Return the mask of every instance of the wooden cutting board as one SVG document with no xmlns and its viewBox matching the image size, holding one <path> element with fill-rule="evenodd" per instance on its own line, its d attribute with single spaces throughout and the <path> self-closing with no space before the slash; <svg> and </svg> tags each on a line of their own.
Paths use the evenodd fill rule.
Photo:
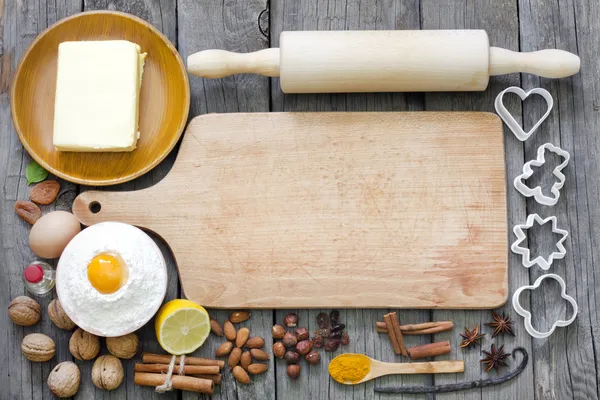
<svg viewBox="0 0 600 400">
<path fill-rule="evenodd" d="M 507 220 L 503 134 L 500 120 L 494 114 L 471 112 L 413 112 L 357 113 L 292 113 L 214 114 L 197 117 L 190 122 L 173 169 L 161 182 L 147 189 L 130 192 L 88 191 L 77 197 L 73 211 L 86 226 L 103 221 L 122 221 L 154 231 L 169 244 L 175 256 L 185 296 L 205 306 L 228 308 L 390 307 L 407 308 L 496 308 L 507 300 Z"/>
</svg>

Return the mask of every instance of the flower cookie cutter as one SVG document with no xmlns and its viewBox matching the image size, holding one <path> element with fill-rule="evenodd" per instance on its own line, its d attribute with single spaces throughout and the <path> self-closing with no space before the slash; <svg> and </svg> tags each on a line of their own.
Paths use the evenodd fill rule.
<svg viewBox="0 0 600 400">
<path fill-rule="evenodd" d="M 520 141 L 525 141 L 533 134 L 549 115 L 553 107 L 553 99 L 551 94 L 547 90 L 540 88 L 535 88 L 526 92 L 521 88 L 513 86 L 501 91 L 496 97 L 494 105 L 497 113 L 507 126 Z M 513 93 L 518 95 L 522 101 L 531 95 L 536 94 L 542 96 L 545 100 L 547 104 L 547 109 L 545 113 L 528 132 L 525 132 L 509 111 L 504 107 L 503 98 L 506 93 Z"/>
<path fill-rule="evenodd" d="M 539 339 L 545 338 L 551 335 L 557 327 L 565 327 L 571 324 L 576 319 L 578 311 L 578 306 L 574 298 L 566 294 L 566 285 L 563 279 L 559 276 L 555 274 L 546 274 L 541 276 L 535 281 L 533 285 L 523 286 L 517 289 L 513 295 L 512 300 L 512 304 L 515 311 L 524 318 L 524 323 L 526 331 L 533 337 Z M 525 290 L 535 290 L 540 286 L 543 280 L 548 278 L 554 279 L 561 285 L 561 298 L 569 302 L 573 309 L 573 314 L 568 320 L 559 320 L 554 323 L 549 331 L 545 332 L 540 332 L 532 327 L 532 314 L 521 306 L 519 299 L 521 293 Z"/>
<path fill-rule="evenodd" d="M 520 254 L 522 257 L 522 263 L 524 267 L 529 268 L 536 264 L 544 270 L 548 270 L 555 259 L 560 259 L 564 258 L 566 254 L 566 250 L 563 243 L 568 236 L 568 231 L 557 228 L 557 220 L 556 216 L 551 216 L 547 218 L 543 219 L 537 214 L 529 214 L 525 224 L 515 225 L 513 231 L 517 239 L 511 246 L 511 250 L 516 254 Z M 550 220 L 552 227 L 552 232 L 558 234 L 562 235 L 562 237 L 556 244 L 558 251 L 552 252 L 546 259 L 542 256 L 538 256 L 532 261 L 530 257 L 530 249 L 527 247 L 523 247 L 519 245 L 527 238 L 524 230 L 533 227 L 535 221 L 539 225 L 543 225 L 547 223 Z"/>
<path fill-rule="evenodd" d="M 570 159 L 570 154 L 566 151 L 550 143 L 545 143 L 537 149 L 537 158 L 524 164 L 523 169 L 523 173 L 517 176 L 514 181 L 514 187 L 523 195 L 527 197 L 532 197 L 540 204 L 549 206 L 553 206 L 558 202 L 560 195 L 560 190 L 564 186 L 566 178 L 562 171 L 567 165 Z M 559 180 L 552 185 L 550 190 L 554 197 L 547 196 L 543 194 L 541 186 L 531 188 L 525 184 L 525 180 L 532 176 L 533 172 L 532 166 L 539 167 L 545 163 L 545 155 L 546 151 L 552 152 L 562 157 L 564 161 L 553 169 L 553 175 Z"/>
</svg>

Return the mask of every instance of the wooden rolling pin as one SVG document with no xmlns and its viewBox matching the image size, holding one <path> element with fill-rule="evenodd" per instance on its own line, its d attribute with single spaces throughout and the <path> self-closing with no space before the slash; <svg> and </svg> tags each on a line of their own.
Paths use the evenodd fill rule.
<svg viewBox="0 0 600 400">
<path fill-rule="evenodd" d="M 254 73 L 279 78 L 282 91 L 287 93 L 452 91 L 481 91 L 486 89 L 490 76 L 519 72 L 530 73 L 549 78 L 560 78 L 570 76 L 578 72 L 580 67 L 580 60 L 578 56 L 562 50 L 544 50 L 528 53 L 520 53 L 490 46 L 487 34 L 484 30 L 432 30 L 428 31 L 304 31 L 282 32 L 280 38 L 280 48 L 272 48 L 245 54 L 234 53 L 221 50 L 207 50 L 190 55 L 187 61 L 189 73 L 206 78 L 218 78 L 241 73 Z"/>
</svg>

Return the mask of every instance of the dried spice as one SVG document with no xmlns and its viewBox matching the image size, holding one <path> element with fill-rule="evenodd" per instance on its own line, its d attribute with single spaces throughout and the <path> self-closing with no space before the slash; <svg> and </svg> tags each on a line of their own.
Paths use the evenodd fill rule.
<svg viewBox="0 0 600 400">
<path fill-rule="evenodd" d="M 335 325 L 332 325 L 331 330 L 332 334 L 334 332 L 343 331 L 345 328 L 345 324 L 341 323 L 339 323 Z"/>
<path fill-rule="evenodd" d="M 495 369 L 498 374 L 500 367 L 506 367 L 508 364 L 504 361 L 511 355 L 504 352 L 504 344 L 498 348 L 493 344 L 492 344 L 490 352 L 484 350 L 483 352 L 486 357 L 479 362 L 487 364 L 485 371 L 488 372 L 492 369 Z"/>
<path fill-rule="evenodd" d="M 339 347 L 341 343 L 342 342 L 338 339 L 329 339 L 326 343 L 324 349 L 325 347 L 325 351 L 332 352 L 336 351 Z"/>
<path fill-rule="evenodd" d="M 498 335 L 507 333 L 513 336 L 515 336 L 513 329 L 514 321 L 507 316 L 503 313 L 500 315 L 494 311 L 492 311 L 492 314 L 494 321 L 486 324 L 488 326 L 494 328 L 494 332 L 492 334 L 492 338 L 494 338 Z"/>
<path fill-rule="evenodd" d="M 348 334 L 347 332 L 343 332 L 341 339 L 341 345 L 348 345 L 350 343 L 350 339 Z"/>
<path fill-rule="evenodd" d="M 330 336 L 331 332 L 329 328 L 324 328 L 326 329 L 318 329 L 314 331 L 314 335 L 317 336 L 319 336 L 323 338 L 327 338 Z"/>
<path fill-rule="evenodd" d="M 313 348 L 319 349 L 323 348 L 325 343 L 325 339 L 321 336 L 315 336 L 313 337 L 312 338 L 313 344 Z"/>
<path fill-rule="evenodd" d="M 484 334 L 480 334 L 478 325 L 475 325 L 474 329 L 471 332 L 469 329 L 465 328 L 465 332 L 464 333 L 460 333 L 460 335 L 464 340 L 460 343 L 460 347 L 462 348 L 466 348 L 470 346 L 475 343 L 478 343 L 480 339 L 484 337 L 486 335 Z"/>
<path fill-rule="evenodd" d="M 331 311 L 330 316 L 330 322 L 332 326 L 337 325 L 339 324 L 340 314 L 339 310 L 335 310 L 335 309 Z"/>
<path fill-rule="evenodd" d="M 318 314 L 316 318 L 318 327 L 321 329 L 329 329 L 330 325 L 330 321 L 329 317 L 326 313 L 322 312 Z"/>
</svg>

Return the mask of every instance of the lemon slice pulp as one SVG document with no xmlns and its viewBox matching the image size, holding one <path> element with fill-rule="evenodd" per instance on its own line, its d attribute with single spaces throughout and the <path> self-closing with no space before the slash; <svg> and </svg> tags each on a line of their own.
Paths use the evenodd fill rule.
<svg viewBox="0 0 600 400">
<path fill-rule="evenodd" d="M 191 353 L 200 347 L 204 343 L 210 332 L 210 319 L 206 310 L 199 305 L 189 300 L 181 299 L 175 299 L 163 305 L 157 313 L 155 324 L 155 328 L 158 341 L 162 348 L 169 353 L 175 355 L 181 355 Z"/>
</svg>

